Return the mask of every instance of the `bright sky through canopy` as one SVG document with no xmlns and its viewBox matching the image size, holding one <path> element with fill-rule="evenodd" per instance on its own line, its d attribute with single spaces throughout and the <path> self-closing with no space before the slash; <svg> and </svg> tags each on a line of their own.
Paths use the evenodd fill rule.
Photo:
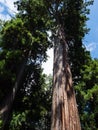
<svg viewBox="0 0 98 130">
<path fill-rule="evenodd" d="M 90 13 L 89 17 L 88 15 L 89 19 L 87 22 L 87 27 L 90 28 L 90 32 L 86 35 L 84 39 L 84 43 L 88 51 L 89 50 L 91 53 L 92 58 L 98 58 L 98 0 L 94 0 L 94 4 L 90 6 Z M 47 62 L 43 64 L 44 71 L 46 74 L 50 74 L 51 73 L 52 75 L 53 65 L 53 51 L 52 48 L 49 52 L 49 49 L 47 52 L 49 56 L 48 60 Z"/>
<path fill-rule="evenodd" d="M 88 15 L 89 19 L 87 23 L 87 27 L 90 28 L 90 32 L 85 36 L 84 43 L 85 44 L 87 48 L 91 53 L 92 58 L 98 58 L 98 0 L 94 0 L 94 4 L 90 6 L 90 13 L 89 17 Z"/>
<path fill-rule="evenodd" d="M 0 0 L 0 19 L 4 20 L 8 20 L 12 18 L 10 17 L 15 15 L 15 13 L 17 13 L 17 10 L 14 4 L 13 3 L 18 0 Z"/>
<path fill-rule="evenodd" d="M 86 47 L 91 53 L 92 58 L 98 58 L 98 35 L 97 37 L 98 33 L 98 0 L 94 0 L 94 4 L 89 7 L 90 9 L 90 15 L 88 17 L 90 18 L 88 22 L 87 23 L 87 27 L 90 28 L 90 32 L 86 35 L 84 39 L 84 43 L 86 46 Z M 5 20 L 11 19 L 12 18 L 10 17 L 15 15 L 15 11 L 17 14 L 17 10 L 14 5 L 13 2 L 18 1 L 16 0 L 0 0 L 0 19 Z M 52 50 L 48 50 L 48 52 L 47 52 L 49 56 L 48 60 L 47 62 L 43 64 L 44 72 L 44 73 L 48 74 L 52 74 L 53 62 L 53 50 L 51 49 Z"/>
</svg>

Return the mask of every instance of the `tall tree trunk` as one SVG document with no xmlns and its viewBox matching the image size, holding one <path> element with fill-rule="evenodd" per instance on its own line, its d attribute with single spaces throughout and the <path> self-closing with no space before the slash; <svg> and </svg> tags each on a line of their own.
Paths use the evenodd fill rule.
<svg viewBox="0 0 98 130">
<path fill-rule="evenodd" d="M 81 130 L 79 117 L 78 114 L 77 106 L 75 96 L 75 94 L 72 83 L 72 76 L 68 62 L 67 52 L 68 50 L 67 46 L 67 42 L 66 42 L 64 33 L 63 28 L 62 29 L 60 25 L 57 32 L 56 30 L 56 36 L 54 38 L 54 62 L 53 79 L 53 91 L 52 108 L 52 121 L 51 130 Z"/>
<path fill-rule="evenodd" d="M 3 125 L 2 130 L 8 130 L 9 128 L 8 129 L 10 121 L 12 112 L 12 106 L 16 95 L 19 88 L 19 86 L 21 79 L 22 78 L 25 67 L 27 60 L 25 60 L 21 66 L 16 80 L 15 85 L 14 85 L 11 93 L 7 95 L 7 96 L 3 103 L 2 102 L 2 106 L 0 110 L 0 115 L 3 122 Z"/>
</svg>

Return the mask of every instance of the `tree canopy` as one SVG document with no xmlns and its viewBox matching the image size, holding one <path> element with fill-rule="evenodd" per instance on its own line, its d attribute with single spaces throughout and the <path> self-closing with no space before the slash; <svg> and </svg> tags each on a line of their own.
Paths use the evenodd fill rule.
<svg viewBox="0 0 98 130">
<path fill-rule="evenodd" d="M 48 48 L 54 46 L 54 37 L 59 26 L 63 29 L 66 40 L 68 44 L 68 55 L 69 59 L 67 59 L 69 62 L 71 67 L 73 79 L 75 87 L 76 95 L 78 106 L 81 122 L 81 126 L 83 130 L 94 130 L 98 129 L 97 121 L 98 115 L 98 95 L 97 97 L 98 89 L 98 59 L 93 60 L 90 55 L 90 52 L 87 51 L 83 44 L 83 39 L 86 33 L 87 34 L 89 30 L 86 25 L 86 21 L 88 20 L 87 16 L 90 12 L 90 10 L 86 8 L 93 3 L 93 0 L 89 1 L 77 0 L 49 0 L 51 1 L 43 0 L 20 0 L 15 3 L 19 12 L 15 17 L 8 21 L 4 22 L 0 21 L 0 108 L 2 111 L 5 105 L 9 103 L 5 101 L 8 97 L 10 103 L 11 99 L 9 98 L 12 93 L 17 80 L 17 92 L 11 106 L 9 120 L 6 125 L 5 130 L 9 128 L 13 130 L 17 127 L 17 130 L 27 129 L 31 129 L 35 130 L 39 129 L 46 130 L 44 129 L 50 130 L 51 105 L 51 97 L 52 93 L 51 91 L 52 81 L 46 82 L 47 80 L 46 75 L 42 74 L 42 70 L 41 66 L 42 62 L 47 60 L 47 56 L 46 52 Z M 47 31 L 51 31 L 52 35 L 50 40 L 48 40 L 48 35 Z M 4 125 L 0 121 L 1 126 Z M 22 72 L 20 77 L 19 79 L 20 72 Z M 49 76 L 48 79 L 52 79 Z"/>
</svg>

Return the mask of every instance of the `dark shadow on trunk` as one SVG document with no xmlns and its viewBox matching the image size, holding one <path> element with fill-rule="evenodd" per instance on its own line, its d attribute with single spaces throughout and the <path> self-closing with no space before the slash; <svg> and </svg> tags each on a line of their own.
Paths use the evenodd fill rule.
<svg viewBox="0 0 98 130">
<path fill-rule="evenodd" d="M 75 93 L 73 87 L 72 80 L 72 76 L 69 64 L 68 63 L 68 46 L 65 37 L 64 31 L 62 27 L 61 28 L 61 24 L 59 27 L 58 25 L 58 30 L 56 31 L 57 33 L 55 38 L 54 36 L 54 43 L 55 41 L 54 50 L 54 60 L 53 77 L 53 91 L 52 108 L 52 121 L 51 130 L 81 130 L 80 122 L 78 114 L 77 106 L 75 97 Z"/>
<path fill-rule="evenodd" d="M 20 69 L 16 79 L 15 85 L 14 85 L 12 90 L 11 93 L 9 93 L 6 97 L 6 98 L 2 104 L 1 108 L 0 109 L 0 115 L 3 122 L 3 125 L 2 130 L 8 130 L 9 128 L 9 126 L 11 118 L 13 104 L 16 94 L 19 88 L 20 83 L 24 72 L 25 66 L 27 62 L 27 58 L 26 61 L 25 59 L 20 67 Z"/>
</svg>

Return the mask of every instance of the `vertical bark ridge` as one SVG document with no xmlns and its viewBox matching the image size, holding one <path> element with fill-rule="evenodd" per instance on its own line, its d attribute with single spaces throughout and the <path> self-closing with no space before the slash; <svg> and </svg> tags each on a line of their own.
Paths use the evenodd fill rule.
<svg viewBox="0 0 98 130">
<path fill-rule="evenodd" d="M 59 28 L 58 33 L 54 40 L 55 43 L 54 48 L 54 61 L 53 78 L 53 91 L 52 108 L 52 121 L 51 130 L 81 130 L 80 124 L 77 107 L 75 96 L 75 94 L 72 83 L 72 77 L 70 67 L 68 63 L 67 51 L 67 44 L 65 39 L 64 32 L 63 33 L 62 28 Z"/>
</svg>

